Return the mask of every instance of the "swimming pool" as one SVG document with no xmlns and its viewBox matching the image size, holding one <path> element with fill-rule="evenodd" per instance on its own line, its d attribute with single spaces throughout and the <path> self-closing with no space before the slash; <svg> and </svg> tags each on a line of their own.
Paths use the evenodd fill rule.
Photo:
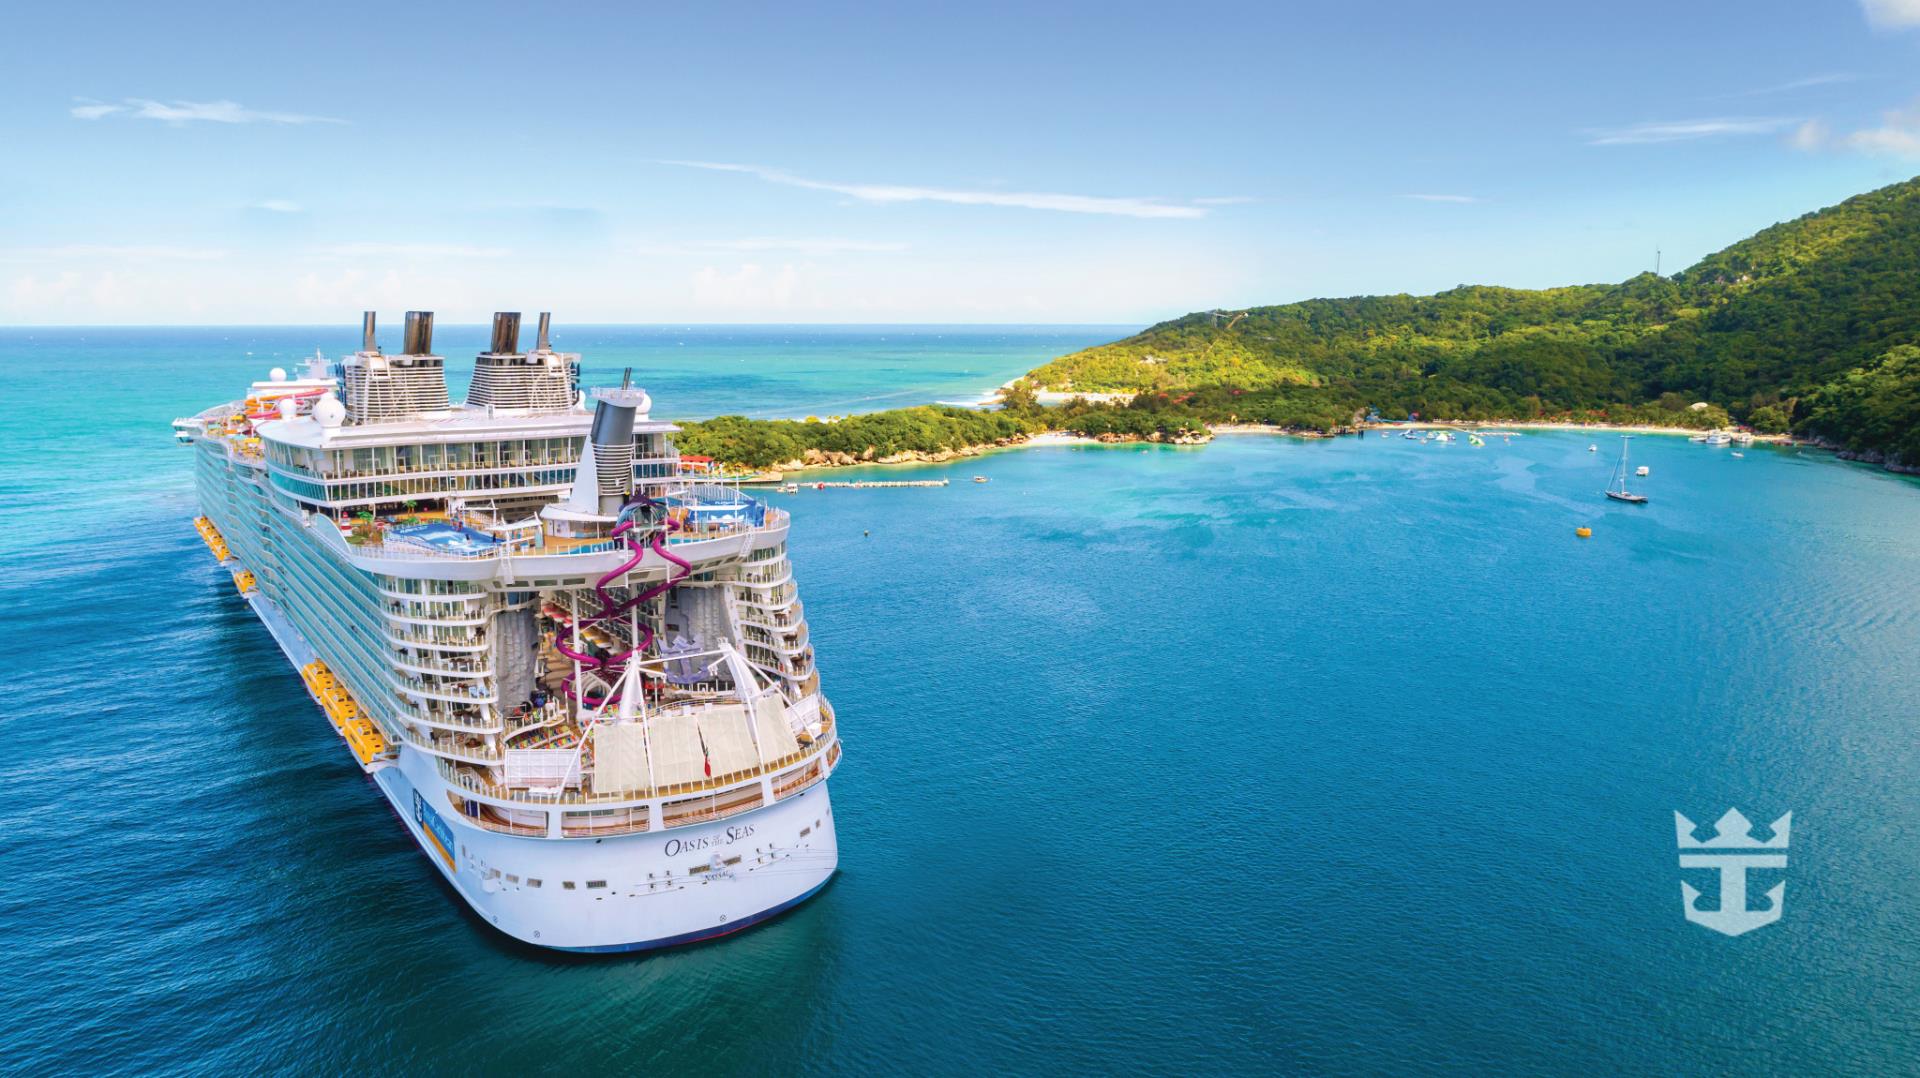
<svg viewBox="0 0 1920 1078">
<path fill-rule="evenodd" d="M 463 555 L 478 555 L 488 553 L 501 544 L 498 540 L 479 532 L 444 522 L 434 521 L 426 523 L 387 529 L 387 537 L 392 540 L 414 543 L 447 553 Z"/>
</svg>

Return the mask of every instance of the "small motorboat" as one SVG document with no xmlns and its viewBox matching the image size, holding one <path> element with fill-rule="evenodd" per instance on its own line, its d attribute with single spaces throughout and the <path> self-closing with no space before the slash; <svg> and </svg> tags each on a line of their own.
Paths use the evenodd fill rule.
<svg viewBox="0 0 1920 1078">
<path fill-rule="evenodd" d="M 986 483 L 990 481 L 988 476 L 976 475 L 972 477 L 972 481 L 976 483 Z"/>
<path fill-rule="evenodd" d="M 1587 450 L 1590 452 L 1597 452 L 1597 444 L 1591 442 Z"/>
<path fill-rule="evenodd" d="M 1731 456 L 1735 458 L 1744 459 L 1744 453 L 1737 451 L 1732 451 Z"/>
<path fill-rule="evenodd" d="M 1643 465 L 1637 467 L 1634 474 L 1638 477 L 1646 477 L 1650 475 L 1650 471 L 1648 466 Z"/>
</svg>

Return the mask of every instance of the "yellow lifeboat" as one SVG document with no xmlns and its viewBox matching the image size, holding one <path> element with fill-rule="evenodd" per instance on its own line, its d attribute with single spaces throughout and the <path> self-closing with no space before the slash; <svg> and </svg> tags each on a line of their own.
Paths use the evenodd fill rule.
<svg viewBox="0 0 1920 1078">
<path fill-rule="evenodd" d="M 301 669 L 303 679 L 328 716 L 330 722 L 346 742 L 358 761 L 364 766 L 375 757 L 386 753 L 388 746 L 376 725 L 369 719 L 362 717 L 356 703 L 322 662 L 316 660 Z"/>
<path fill-rule="evenodd" d="M 224 564 L 230 557 L 230 552 L 223 538 L 209 518 L 203 516 L 195 519 L 196 529 L 218 561 Z"/>
<path fill-rule="evenodd" d="M 1592 529 L 1587 526 L 1581 526 L 1576 529 L 1576 536 L 1582 538 L 1590 538 L 1592 535 Z"/>
</svg>

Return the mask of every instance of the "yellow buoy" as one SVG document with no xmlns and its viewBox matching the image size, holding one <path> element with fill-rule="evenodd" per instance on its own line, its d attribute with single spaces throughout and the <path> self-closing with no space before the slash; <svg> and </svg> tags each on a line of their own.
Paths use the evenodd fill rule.
<svg viewBox="0 0 1920 1078">
<path fill-rule="evenodd" d="M 1592 534 L 1592 529 L 1587 526 L 1581 526 L 1576 529 L 1576 535 L 1581 538 L 1589 538 Z"/>
</svg>

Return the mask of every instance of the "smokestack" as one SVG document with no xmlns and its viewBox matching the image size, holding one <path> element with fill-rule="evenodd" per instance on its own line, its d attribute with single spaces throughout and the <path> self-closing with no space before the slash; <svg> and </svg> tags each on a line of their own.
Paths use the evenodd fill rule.
<svg viewBox="0 0 1920 1078">
<path fill-rule="evenodd" d="M 540 312 L 538 322 L 538 333 L 536 351 L 543 352 L 551 351 L 549 335 L 551 320 L 551 312 Z"/>
<path fill-rule="evenodd" d="M 363 340 L 362 351 L 371 354 L 379 354 L 376 336 L 376 311 L 365 311 L 363 315 Z"/>
<path fill-rule="evenodd" d="M 403 355 L 428 355 L 432 353 L 432 341 L 433 313 L 426 311 L 408 311 L 405 321 Z"/>
<path fill-rule="evenodd" d="M 493 317 L 492 339 L 489 351 L 494 354 L 505 355 L 517 354 L 520 324 L 520 312 L 496 312 Z"/>
</svg>

